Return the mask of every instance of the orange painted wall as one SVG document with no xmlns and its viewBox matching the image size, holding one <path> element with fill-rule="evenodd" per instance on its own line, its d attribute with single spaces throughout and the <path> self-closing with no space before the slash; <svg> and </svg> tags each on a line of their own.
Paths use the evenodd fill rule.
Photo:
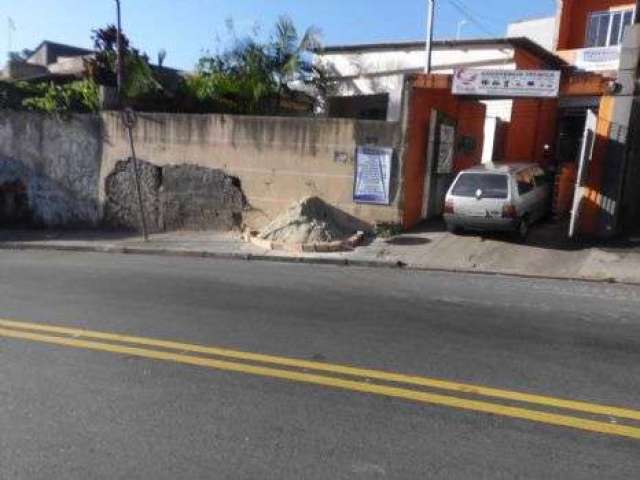
<svg viewBox="0 0 640 480">
<path fill-rule="evenodd" d="M 592 159 L 589 165 L 587 176 L 587 192 L 583 200 L 580 223 L 577 228 L 580 234 L 588 236 L 599 235 L 599 220 L 602 209 L 602 190 L 601 186 L 603 181 L 607 159 L 607 148 L 609 144 L 609 135 L 612 122 L 612 116 L 615 99 L 614 97 L 601 97 L 596 134 L 596 140 L 594 146 Z"/>
<path fill-rule="evenodd" d="M 452 95 L 448 82 L 436 85 L 441 88 L 423 88 L 414 86 L 411 90 L 411 96 L 409 104 L 407 139 L 408 143 L 404 161 L 404 187 L 403 224 L 404 228 L 410 228 L 422 221 L 422 211 L 428 142 L 430 117 L 432 109 L 436 109 L 457 121 L 457 136 L 471 136 L 475 138 L 477 143 L 475 150 L 469 154 L 457 153 L 454 159 L 454 171 L 457 172 L 480 162 L 483 145 L 484 123 L 486 109 L 484 105 L 478 102 L 460 100 Z M 425 76 L 419 76 L 416 81 L 417 85 L 426 85 L 424 81 Z M 433 76 L 439 80 L 446 79 L 446 76 Z"/>
<path fill-rule="evenodd" d="M 618 7 L 633 7 L 635 2 L 627 0 L 564 0 L 561 15 L 557 50 L 567 50 L 584 48 L 586 35 L 587 21 L 590 13 L 594 12 L 607 10 Z"/>
<path fill-rule="evenodd" d="M 513 103 L 511 120 L 504 141 L 504 152 L 503 161 L 509 163 L 531 161 L 539 163 L 544 167 L 548 166 L 552 159 L 550 155 L 545 155 L 545 145 L 550 146 L 553 151 L 556 137 L 557 113 L 558 102 L 554 99 L 515 99 Z M 546 66 L 543 61 L 523 50 L 517 49 L 514 55 L 515 62 L 518 69 L 542 69 Z"/>
<path fill-rule="evenodd" d="M 557 120 L 557 112 L 558 104 L 557 100 L 520 99 L 514 101 L 511 120 L 505 142 L 505 148 L 504 161 L 508 163 L 533 161 L 539 163 L 544 167 L 550 166 L 552 155 L 545 155 L 545 145 L 549 146 L 552 152 L 555 145 Z"/>
</svg>

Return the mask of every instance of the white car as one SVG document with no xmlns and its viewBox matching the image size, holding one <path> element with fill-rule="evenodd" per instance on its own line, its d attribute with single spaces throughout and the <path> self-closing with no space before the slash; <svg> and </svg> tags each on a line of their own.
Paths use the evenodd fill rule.
<svg viewBox="0 0 640 480">
<path fill-rule="evenodd" d="M 444 218 L 449 231 L 454 232 L 463 230 L 486 231 L 515 231 L 522 239 L 527 236 L 530 225 L 546 216 L 550 209 L 551 183 L 547 175 L 539 165 L 532 163 L 486 165 L 475 167 L 461 172 L 453 182 L 446 196 L 444 211 Z"/>
</svg>

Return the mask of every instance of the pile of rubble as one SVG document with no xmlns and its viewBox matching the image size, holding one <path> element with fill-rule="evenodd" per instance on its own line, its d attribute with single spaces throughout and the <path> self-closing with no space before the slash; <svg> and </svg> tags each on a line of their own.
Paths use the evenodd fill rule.
<svg viewBox="0 0 640 480">
<path fill-rule="evenodd" d="M 249 235 L 249 239 L 255 244 L 274 250 L 329 251 L 337 251 L 352 248 L 361 241 L 364 236 L 363 232 L 357 232 L 353 226 L 349 226 L 340 211 L 327 204 L 321 199 L 317 197 L 310 197 L 297 202 L 286 211 L 254 235 Z"/>
</svg>

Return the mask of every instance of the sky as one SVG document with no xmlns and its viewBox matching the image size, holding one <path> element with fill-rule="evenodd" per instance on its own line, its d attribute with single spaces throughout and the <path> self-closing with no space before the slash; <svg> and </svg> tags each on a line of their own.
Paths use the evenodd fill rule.
<svg viewBox="0 0 640 480">
<path fill-rule="evenodd" d="M 260 37 L 267 38 L 278 15 L 289 15 L 301 31 L 312 25 L 322 30 L 324 45 L 416 40 L 425 39 L 427 0 L 121 0 L 123 7 L 123 26 L 133 45 L 155 59 L 162 48 L 168 52 L 165 65 L 190 71 L 204 51 L 220 51 L 229 40 L 227 26 L 231 18 L 239 37 L 257 30 Z M 115 22 L 115 0 L 0 0 L 0 64 L 7 56 L 10 35 L 12 50 L 33 49 L 44 39 L 88 48 L 92 47 L 91 30 Z M 435 38 L 440 39 L 454 39 L 460 26 L 462 39 L 504 35 L 509 22 L 526 18 L 553 15 L 555 11 L 555 0 L 436 0 Z M 9 17 L 14 22 L 15 30 L 9 28 Z"/>
</svg>

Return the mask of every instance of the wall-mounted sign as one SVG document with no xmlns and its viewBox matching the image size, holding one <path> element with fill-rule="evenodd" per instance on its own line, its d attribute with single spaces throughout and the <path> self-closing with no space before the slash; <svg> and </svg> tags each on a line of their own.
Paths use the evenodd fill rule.
<svg viewBox="0 0 640 480">
<path fill-rule="evenodd" d="M 581 49 L 576 52 L 576 56 L 575 63 L 576 67 L 588 71 L 616 71 L 619 69 L 621 53 L 620 46 L 615 46 L 611 47 L 605 47 Z"/>
<path fill-rule="evenodd" d="M 390 148 L 367 146 L 357 148 L 356 157 L 355 182 L 354 189 L 354 201 L 358 203 L 362 203 L 386 205 L 390 205 L 390 183 L 393 154 L 394 150 Z"/>
<path fill-rule="evenodd" d="M 455 71 L 453 79 L 453 94 L 458 95 L 501 97 L 557 98 L 559 94 L 560 80 L 561 71 L 541 70 L 487 70 L 463 68 Z"/>
</svg>

